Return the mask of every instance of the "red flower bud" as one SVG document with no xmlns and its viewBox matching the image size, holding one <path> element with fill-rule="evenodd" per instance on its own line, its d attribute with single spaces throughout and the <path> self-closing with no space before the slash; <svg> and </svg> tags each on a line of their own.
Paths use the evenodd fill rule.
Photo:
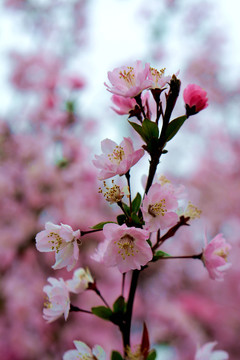
<svg viewBox="0 0 240 360">
<path fill-rule="evenodd" d="M 187 116 L 194 115 L 208 106 L 208 100 L 206 91 L 201 88 L 201 87 L 195 84 L 189 84 L 185 89 L 183 93 L 183 97 L 186 105 L 187 115 Z"/>
</svg>

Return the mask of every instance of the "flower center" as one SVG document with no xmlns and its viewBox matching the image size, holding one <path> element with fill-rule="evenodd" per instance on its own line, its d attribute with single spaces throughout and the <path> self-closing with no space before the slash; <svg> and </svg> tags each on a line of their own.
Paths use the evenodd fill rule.
<svg viewBox="0 0 240 360">
<path fill-rule="evenodd" d="M 135 85 L 135 76 L 133 67 L 126 67 L 128 68 L 128 72 L 127 70 L 121 71 L 119 73 L 119 78 L 124 80 L 125 81 L 128 88 L 129 88 Z"/>
<path fill-rule="evenodd" d="M 47 236 L 49 238 L 51 238 L 51 240 L 47 241 L 52 245 L 51 250 L 57 251 L 55 252 L 58 253 L 64 241 L 60 236 L 60 235 L 54 232 L 50 232 Z"/>
<path fill-rule="evenodd" d="M 188 205 L 185 212 L 184 211 L 184 216 L 186 217 L 190 217 L 190 219 L 195 220 L 196 218 L 200 218 L 200 216 L 202 212 L 200 209 L 199 209 L 189 201 L 188 204 Z"/>
<path fill-rule="evenodd" d="M 104 193 L 100 187 L 98 193 L 103 193 L 104 198 L 111 204 L 119 202 L 124 197 L 124 193 L 121 190 L 119 186 L 114 183 L 114 180 L 112 180 L 112 182 L 113 186 L 111 187 L 107 186 L 106 182 L 104 181 L 103 180 L 103 184 L 106 190 Z"/>
<path fill-rule="evenodd" d="M 117 145 L 113 151 L 113 153 L 112 154 L 108 154 L 108 156 L 109 160 L 113 163 L 117 163 L 119 165 L 123 159 L 125 155 L 124 151 L 122 147 Z"/>
<path fill-rule="evenodd" d="M 47 297 L 45 302 L 44 303 L 44 308 L 47 308 L 48 309 L 53 307 L 52 303 L 50 302 L 49 297 Z"/>
<path fill-rule="evenodd" d="M 117 241 L 113 242 L 118 245 L 119 249 L 118 253 L 121 255 L 123 260 L 127 259 L 126 258 L 126 256 L 134 256 L 134 237 L 128 234 L 126 234 L 120 238 L 118 242 Z M 139 250 L 135 250 L 136 254 L 138 251 Z"/>
<path fill-rule="evenodd" d="M 152 75 L 156 84 L 157 84 L 159 80 L 164 74 L 166 68 L 164 68 L 158 71 L 158 70 L 154 68 L 150 68 L 151 72 Z"/>
<path fill-rule="evenodd" d="M 79 356 L 78 354 L 77 359 L 82 360 L 95 360 L 96 358 L 96 360 L 98 359 L 94 356 L 87 354 L 83 354 L 79 353 Z"/>
<path fill-rule="evenodd" d="M 139 346 L 137 346 L 135 352 L 132 352 L 130 348 L 131 347 L 127 347 L 126 352 L 127 350 L 127 360 L 143 360 L 144 358 L 144 357 L 141 351 L 141 347 Z"/>
<path fill-rule="evenodd" d="M 223 248 L 220 249 L 215 251 L 214 254 L 215 254 L 221 257 L 227 262 L 228 250 Z"/>
<path fill-rule="evenodd" d="M 148 209 L 148 213 L 154 217 L 158 216 L 159 215 L 164 216 L 167 211 L 166 205 L 166 201 L 167 200 L 163 199 L 159 202 L 154 204 L 149 205 Z"/>
</svg>

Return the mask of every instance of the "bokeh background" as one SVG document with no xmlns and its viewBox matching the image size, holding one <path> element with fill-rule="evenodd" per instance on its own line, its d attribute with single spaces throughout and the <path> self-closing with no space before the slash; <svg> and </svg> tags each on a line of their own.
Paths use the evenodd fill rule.
<svg viewBox="0 0 240 360">
<path fill-rule="evenodd" d="M 131 136 L 139 143 L 124 116 L 117 115 L 111 108 L 111 94 L 107 92 L 103 83 L 107 80 L 107 71 L 139 59 L 157 68 L 166 67 L 166 74 L 179 73 L 183 89 L 189 83 L 196 83 L 208 91 L 209 107 L 197 116 L 190 118 L 168 148 L 168 152 L 159 167 L 159 174 L 164 174 L 175 184 L 185 185 L 188 198 L 202 210 L 202 216 L 187 229 L 180 229 L 178 234 L 162 248 L 174 255 L 200 252 L 206 232 L 209 239 L 221 231 L 232 245 L 233 250 L 229 257 L 232 266 L 223 282 L 219 283 L 209 279 L 206 271 L 198 261 L 179 261 L 157 264 L 143 274 L 136 300 L 133 330 L 135 343 L 139 341 L 143 319 L 147 322 L 152 342 L 158 349 L 160 360 L 192 360 L 197 346 L 209 341 L 218 340 L 219 347 L 229 352 L 231 360 L 239 360 L 240 301 L 240 248 L 240 128 L 239 124 L 240 54 L 238 9 L 235 1 L 192 0 L 98 0 L 2 0 L 0 7 L 0 170 L 0 272 L 0 355 L 6 360 L 61 360 L 63 352 L 73 347 L 72 340 L 79 339 L 91 345 L 98 343 L 108 351 L 121 348 L 119 333 L 109 324 L 83 314 L 71 314 L 68 321 L 61 320 L 49 325 L 42 318 L 43 294 L 42 289 L 49 276 L 70 278 L 64 271 L 52 272 L 53 257 L 37 253 L 34 243 L 35 234 L 43 228 L 46 221 L 69 224 L 75 229 L 85 229 L 100 221 L 114 218 L 118 210 L 109 207 L 98 193 L 99 182 L 92 161 L 94 154 L 100 152 L 100 141 L 107 136 L 119 143 L 123 136 Z M 101 236 L 90 236 L 81 253 L 80 265 L 90 267 L 109 302 L 113 302 L 120 293 L 120 274 L 101 268 L 89 258 Z M 74 300 L 83 308 L 98 305 L 98 299 L 87 293 Z M 135 186 L 141 190 L 140 178 L 147 170 L 147 159 L 135 172 Z M 181 92 L 174 116 L 180 115 L 185 111 Z"/>
</svg>

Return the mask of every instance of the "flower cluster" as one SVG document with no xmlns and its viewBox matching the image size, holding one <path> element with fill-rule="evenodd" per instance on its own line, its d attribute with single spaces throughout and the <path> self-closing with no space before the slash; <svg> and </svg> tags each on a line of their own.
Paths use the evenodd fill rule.
<svg viewBox="0 0 240 360">
<path fill-rule="evenodd" d="M 118 108 L 113 109 L 119 114 L 127 114 L 137 121 L 129 121 L 130 125 L 141 138 L 144 143 L 140 149 L 134 150 L 132 137 L 124 138 L 119 145 L 109 138 L 101 142 L 102 155 L 95 155 L 93 163 L 99 170 L 98 179 L 104 181 L 105 193 L 100 187 L 99 191 L 109 204 L 119 208 L 120 214 L 118 214 L 115 221 L 102 221 L 85 231 L 75 230 L 64 224 L 58 225 L 48 222 L 44 230 L 36 235 L 36 248 L 42 252 L 55 252 L 55 263 L 52 267 L 56 270 L 66 267 L 69 272 L 75 267 L 79 258 L 79 246 L 83 241 L 84 236 L 96 232 L 101 232 L 101 240 L 89 257 L 106 268 L 116 268 L 122 276 L 121 294 L 110 307 L 98 288 L 99 285 L 88 269 L 78 268 L 70 280 L 48 278 L 50 284 L 44 287 L 47 298 L 43 312 L 45 320 L 51 322 L 64 315 L 65 321 L 70 311 L 88 312 L 119 327 L 122 336 L 124 359 L 156 359 L 155 349 L 151 351 L 147 327 L 144 322 L 142 340 L 136 352 L 132 352 L 130 342 L 133 305 L 140 273 L 155 262 L 174 259 L 200 259 L 208 272 L 211 279 L 222 280 L 225 272 L 230 266 L 226 258 L 231 247 L 220 233 L 208 243 L 205 239 L 205 246 L 200 254 L 172 256 L 161 250 L 161 246 L 178 233 L 179 228 L 189 226 L 191 220 L 199 218 L 201 211 L 189 201 L 186 211 L 182 212 L 180 204 L 184 197 L 183 188 L 174 185 L 164 176 L 157 175 L 160 158 L 167 153 L 166 146 L 175 136 L 188 118 L 207 107 L 206 92 L 196 85 L 192 84 L 186 87 L 183 94 L 186 112 L 180 117 L 172 119 L 172 114 L 180 92 L 181 82 L 176 75 L 165 76 L 165 69 L 158 70 L 153 68 L 148 64 L 142 65 L 141 61 L 137 61 L 132 65 L 115 69 L 107 74 L 111 85 L 106 84 L 107 90 L 114 94 L 112 100 Z M 106 360 L 106 354 L 99 345 L 95 345 L 92 350 L 84 343 L 77 340 L 73 342 L 77 350 L 70 350 L 65 353 L 63 359 L 91 359 Z M 150 156 L 148 174 L 144 179 L 144 191 L 136 193 L 133 199 L 132 168 L 144 155 Z M 105 306 L 94 306 L 89 311 L 70 304 L 70 293 L 80 294 L 86 290 L 93 290 Z M 221 360 L 227 359 L 225 352 L 212 350 L 216 343 L 212 342 L 205 345 L 196 352 L 195 360 L 210 360 L 217 356 Z M 127 299 L 124 295 L 125 278 L 132 274 Z M 107 186 L 105 180 L 117 176 L 121 177 L 121 185 L 112 180 L 112 186 Z M 123 359 L 120 353 L 113 351 L 111 359 Z M 164 106 L 161 98 L 163 92 L 166 100 Z"/>
<path fill-rule="evenodd" d="M 54 278 L 48 278 L 48 280 L 51 285 L 44 286 L 43 290 L 47 295 L 47 299 L 44 305 L 43 314 L 44 319 L 50 322 L 54 321 L 63 315 L 66 321 L 69 315 L 70 307 L 70 292 L 77 294 L 79 294 L 88 289 L 89 285 L 95 283 L 88 269 L 79 268 L 74 271 L 74 274 L 72 279 L 65 281 L 61 278 L 58 280 Z"/>
</svg>

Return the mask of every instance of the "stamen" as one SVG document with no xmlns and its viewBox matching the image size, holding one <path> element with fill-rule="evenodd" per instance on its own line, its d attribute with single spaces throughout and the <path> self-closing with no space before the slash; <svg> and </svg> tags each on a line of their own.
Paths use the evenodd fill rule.
<svg viewBox="0 0 240 360">
<path fill-rule="evenodd" d="M 223 247 L 222 249 L 220 249 L 214 252 L 214 254 L 215 254 L 221 257 L 227 262 L 227 257 L 229 253 L 227 248 L 224 249 Z"/>
<path fill-rule="evenodd" d="M 120 186 L 116 185 L 114 182 L 114 180 L 112 180 L 113 187 L 108 187 L 105 181 L 103 181 L 104 189 L 105 187 L 106 191 L 103 191 L 100 187 L 98 193 L 103 193 L 104 198 L 111 204 L 119 202 L 124 197 L 124 193 L 121 191 Z"/>
<path fill-rule="evenodd" d="M 108 156 L 109 160 L 113 163 L 117 163 L 119 165 L 124 158 L 125 154 L 123 149 L 122 147 L 117 145 L 115 149 L 114 149 L 112 154 L 108 154 Z"/>
<path fill-rule="evenodd" d="M 193 219 L 200 218 L 200 216 L 202 212 L 200 209 L 199 209 L 189 201 L 188 204 L 188 205 L 184 214 L 185 217 L 190 217 L 190 219 L 195 220 Z"/>
<path fill-rule="evenodd" d="M 167 211 L 166 205 L 166 201 L 167 200 L 163 199 L 159 202 L 154 204 L 149 205 L 148 209 L 148 213 L 154 217 L 158 216 L 159 215 L 164 216 Z"/>
<path fill-rule="evenodd" d="M 133 67 L 126 67 L 130 70 L 128 72 L 127 70 L 121 71 L 119 73 L 119 78 L 125 80 L 125 81 L 127 84 L 128 88 L 130 88 L 130 87 L 135 85 L 135 80 L 134 82 L 135 76 L 135 75 L 133 71 L 134 71 Z"/>
<path fill-rule="evenodd" d="M 48 241 L 52 246 L 51 245 L 51 250 L 55 250 L 56 252 L 57 253 L 58 253 L 64 241 L 63 240 L 60 236 L 59 234 L 52 232 L 51 232 L 46 236 L 49 238 L 50 238 L 52 239 Z"/>
<path fill-rule="evenodd" d="M 150 68 L 152 76 L 155 77 L 155 82 L 157 83 L 159 79 L 163 76 L 166 68 L 160 69 L 158 72 L 158 70 L 154 68 Z"/>
<path fill-rule="evenodd" d="M 126 258 L 126 256 L 134 256 L 134 237 L 128 234 L 126 234 L 120 238 L 118 242 L 117 241 L 113 242 L 118 245 L 119 249 L 118 253 L 121 255 L 123 260 L 127 259 Z M 138 253 L 138 250 L 135 249 L 135 253 Z"/>
</svg>

